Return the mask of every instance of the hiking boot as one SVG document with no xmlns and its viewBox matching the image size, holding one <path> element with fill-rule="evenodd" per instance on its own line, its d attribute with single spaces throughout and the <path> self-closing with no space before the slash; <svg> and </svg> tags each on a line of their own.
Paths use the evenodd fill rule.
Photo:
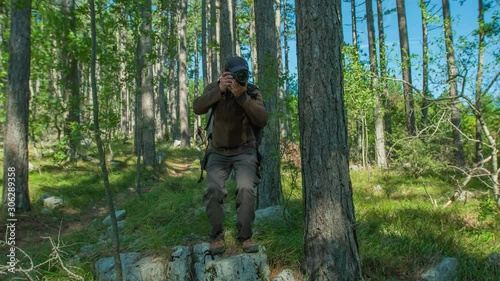
<svg viewBox="0 0 500 281">
<path fill-rule="evenodd" d="M 216 237 L 216 238 L 211 241 L 210 246 L 210 250 L 211 254 L 216 255 L 223 253 L 225 250 L 224 238 L 224 234 L 222 233 Z"/>
<path fill-rule="evenodd" d="M 252 239 L 247 239 L 242 242 L 242 245 L 244 252 L 249 253 L 254 253 L 259 251 L 259 245 L 251 240 Z"/>
</svg>

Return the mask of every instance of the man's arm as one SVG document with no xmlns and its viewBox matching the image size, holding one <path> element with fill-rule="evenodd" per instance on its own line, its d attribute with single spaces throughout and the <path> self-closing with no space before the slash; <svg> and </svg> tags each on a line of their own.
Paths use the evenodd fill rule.
<svg viewBox="0 0 500 281">
<path fill-rule="evenodd" d="M 214 82 L 205 87 L 203 94 L 194 100 L 193 105 L 193 112 L 198 115 L 204 114 L 207 113 L 210 108 L 216 103 L 222 99 L 221 91 L 217 82 Z"/>
<path fill-rule="evenodd" d="M 235 97 L 237 101 L 243 108 L 253 124 L 259 128 L 263 128 L 267 124 L 268 118 L 268 114 L 264 105 L 263 100 L 261 93 L 257 90 L 255 90 L 256 98 L 250 97 L 246 91 L 237 97 Z"/>
</svg>

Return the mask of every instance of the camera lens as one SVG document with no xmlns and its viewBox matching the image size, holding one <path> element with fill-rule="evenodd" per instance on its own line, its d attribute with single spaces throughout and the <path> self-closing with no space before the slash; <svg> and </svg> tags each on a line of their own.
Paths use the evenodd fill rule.
<svg viewBox="0 0 500 281">
<path fill-rule="evenodd" d="M 249 77 L 248 71 L 246 70 L 241 70 L 232 74 L 233 78 L 238 82 L 241 84 L 243 84 L 247 82 Z"/>
</svg>

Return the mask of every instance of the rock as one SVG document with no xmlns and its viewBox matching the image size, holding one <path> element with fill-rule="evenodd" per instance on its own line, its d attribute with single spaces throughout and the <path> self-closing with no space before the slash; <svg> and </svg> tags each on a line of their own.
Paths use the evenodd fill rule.
<svg viewBox="0 0 500 281">
<path fill-rule="evenodd" d="M 120 254 L 123 271 L 123 281 L 162 281 L 167 280 L 166 267 L 167 269 L 168 262 L 165 257 L 155 256 L 146 256 L 141 258 L 140 254 L 136 252 L 131 252 Z M 95 266 L 95 276 L 97 281 L 112 281 L 116 280 L 115 266 L 113 257 L 108 257 L 98 260 Z"/>
<path fill-rule="evenodd" d="M 181 145 L 181 141 L 179 140 L 174 140 L 173 145 L 175 147 L 179 147 Z"/>
<path fill-rule="evenodd" d="M 295 281 L 292 270 L 286 269 L 279 274 L 278 274 L 274 280 L 275 281 Z"/>
<path fill-rule="evenodd" d="M 380 191 L 384 188 L 381 187 L 381 185 L 377 185 L 373 187 L 373 190 L 376 191 Z"/>
<path fill-rule="evenodd" d="M 162 152 L 157 152 L 156 155 L 156 161 L 158 165 L 162 165 L 165 159 L 165 154 Z"/>
<path fill-rule="evenodd" d="M 267 220 L 280 220 L 284 218 L 284 215 L 287 219 L 289 216 L 288 212 L 285 210 L 283 206 L 275 205 L 277 206 L 273 206 L 263 209 L 256 210 L 255 215 L 255 224 L 261 223 L 262 221 Z"/>
<path fill-rule="evenodd" d="M 189 247 L 185 246 L 180 246 L 176 248 L 175 252 L 171 254 L 171 258 L 168 267 L 168 274 L 169 280 L 187 281 L 190 280 L 190 274 L 191 256 L 190 252 Z"/>
<path fill-rule="evenodd" d="M 31 172 L 35 171 L 35 168 L 33 164 L 31 163 L 28 164 L 29 172 Z"/>
<path fill-rule="evenodd" d="M 205 280 L 205 264 L 209 261 L 214 260 L 214 256 L 212 256 L 209 252 L 209 243 L 201 243 L 203 244 L 198 244 L 193 246 L 193 250 L 195 266 L 196 280 Z"/>
<path fill-rule="evenodd" d="M 493 253 L 488 256 L 488 261 L 491 266 L 494 267 L 500 268 L 500 253 Z"/>
<path fill-rule="evenodd" d="M 213 260 L 207 261 L 205 265 L 205 272 L 204 281 L 213 280 L 223 281 L 244 280 L 250 280 L 254 281 L 265 280 L 269 280 L 270 271 L 267 262 L 267 258 L 261 246 L 261 248 L 258 253 L 250 254 L 243 254 L 226 257 L 225 256 L 217 257 Z"/>
<path fill-rule="evenodd" d="M 124 210 L 117 210 L 119 211 L 115 211 L 115 214 L 117 221 L 123 220 L 124 219 L 126 215 L 126 211 Z M 111 216 L 109 215 L 102 221 L 104 225 L 111 225 Z"/>
<path fill-rule="evenodd" d="M 120 220 L 122 221 L 118 221 L 117 224 L 118 230 L 123 229 L 125 225 L 126 220 Z M 106 232 L 109 237 L 112 237 L 113 230 L 112 226 L 110 226 L 108 227 Z"/>
<path fill-rule="evenodd" d="M 50 196 L 44 199 L 43 198 L 43 203 L 44 207 L 50 210 L 54 210 L 63 206 L 64 205 L 64 201 L 62 198 L 54 196 Z"/>
<path fill-rule="evenodd" d="M 457 275 L 457 270 L 458 262 L 456 258 L 446 257 L 437 265 L 424 272 L 421 276 L 424 280 L 429 281 L 446 281 L 455 280 Z"/>
<path fill-rule="evenodd" d="M 476 195 L 472 192 L 468 191 L 463 191 L 457 199 L 459 201 L 467 201 L 467 199 L 472 198 L 476 197 L 474 196 Z"/>
<path fill-rule="evenodd" d="M 355 171 L 362 171 L 364 169 L 362 165 L 353 165 L 349 167 L 350 170 Z"/>
</svg>

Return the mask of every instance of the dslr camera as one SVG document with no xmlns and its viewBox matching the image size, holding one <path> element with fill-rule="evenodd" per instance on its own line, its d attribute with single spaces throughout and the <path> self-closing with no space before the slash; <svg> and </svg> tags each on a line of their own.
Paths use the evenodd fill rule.
<svg viewBox="0 0 500 281">
<path fill-rule="evenodd" d="M 245 69 L 243 69 L 233 72 L 231 72 L 231 74 L 234 80 L 237 80 L 235 81 L 243 87 L 248 80 L 249 78 L 249 71 Z"/>
</svg>

